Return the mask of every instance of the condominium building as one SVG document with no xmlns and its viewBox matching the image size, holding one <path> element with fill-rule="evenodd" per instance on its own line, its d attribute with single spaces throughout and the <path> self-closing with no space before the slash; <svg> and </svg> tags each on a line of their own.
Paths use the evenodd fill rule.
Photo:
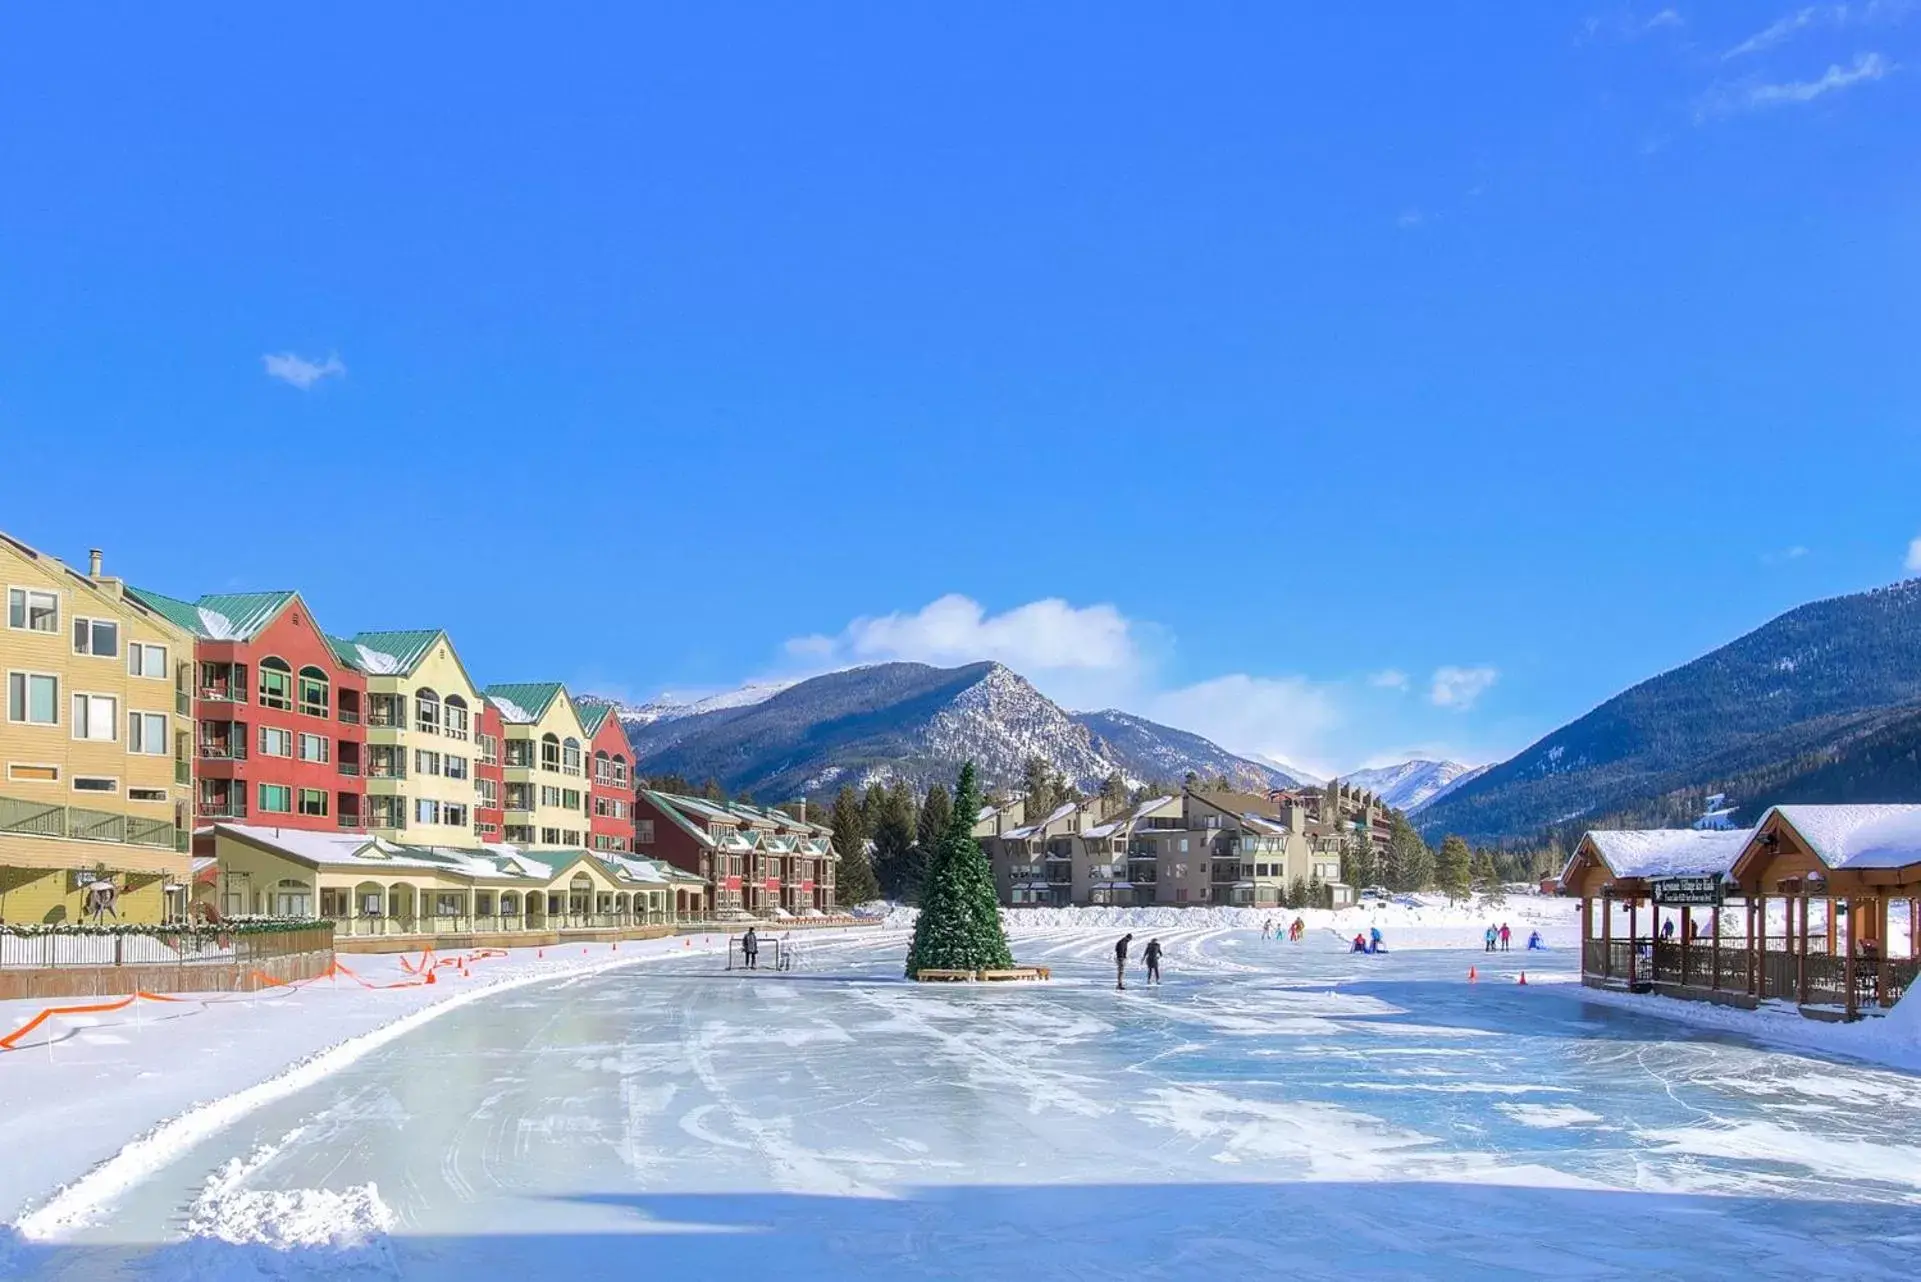
<svg viewBox="0 0 1921 1282">
<path fill-rule="evenodd" d="M 635 755 L 621 722 L 610 706 L 602 702 L 574 701 L 591 754 L 588 780 L 590 809 L 589 830 L 592 848 L 598 851 L 633 851 L 633 809 L 635 792 L 631 767 Z"/>
<path fill-rule="evenodd" d="M 1319 883 L 1334 904 L 1349 902 L 1353 892 L 1340 881 L 1339 839 L 1314 833 L 1305 807 L 1253 794 L 1186 791 L 1117 807 L 1097 799 L 1064 805 L 1030 823 L 1007 824 L 1003 814 L 983 809 L 974 829 L 991 863 L 1002 902 L 1012 905 L 1280 905 L 1293 885 Z"/>
<path fill-rule="evenodd" d="M 503 760 L 504 723 L 497 707 L 490 700 L 482 699 L 477 725 L 474 771 L 475 781 L 475 831 L 483 843 L 503 841 L 505 818 L 503 804 L 505 778 Z"/>
<path fill-rule="evenodd" d="M 388 840 L 461 848 L 477 846 L 475 761 L 483 699 L 443 630 L 361 632 L 349 639 L 331 639 L 340 658 L 366 674 L 366 827 Z"/>
<path fill-rule="evenodd" d="M 103 573 L 101 552 L 92 552 L 87 573 L 0 534 L 0 589 L 5 592 L 5 625 L 0 630 L 0 671 L 5 672 L 4 716 L 0 724 L 0 922 L 27 923 L 109 919 L 156 922 L 186 910 L 191 858 L 186 847 L 193 801 L 191 686 L 193 636 Z"/>
<path fill-rule="evenodd" d="M 726 803 L 641 789 L 635 804 L 635 846 L 638 853 L 658 858 L 704 879 L 712 888 L 712 902 L 717 912 L 768 915 L 804 915 L 830 913 L 837 909 L 835 872 L 838 858 L 827 827 L 777 810 L 741 803 Z"/>
<path fill-rule="evenodd" d="M 583 847 L 589 813 L 585 762 L 587 734 L 572 700 L 560 682 L 537 682 L 488 685 L 483 693 L 499 713 L 502 722 L 504 836 L 508 843 L 560 847 Z"/>
<path fill-rule="evenodd" d="M 366 680 L 360 670 L 342 660 L 299 594 L 289 591 L 205 595 L 189 602 L 145 589 L 129 589 L 129 596 L 172 621 L 193 638 L 191 660 L 197 790 L 194 805 L 196 827 L 226 821 L 311 830 L 362 830 L 366 819 L 364 797 Z M 196 854 L 211 854 L 204 839 L 196 843 Z"/>
</svg>

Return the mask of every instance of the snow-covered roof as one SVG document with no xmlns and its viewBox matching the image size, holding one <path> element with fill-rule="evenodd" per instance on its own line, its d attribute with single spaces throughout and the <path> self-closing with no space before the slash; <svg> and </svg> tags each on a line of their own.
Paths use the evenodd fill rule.
<svg viewBox="0 0 1921 1282">
<path fill-rule="evenodd" d="M 1829 869 L 1898 868 L 1921 863 L 1921 805 L 1789 805 L 1773 807 L 1769 812 L 1791 827 Z"/>
<path fill-rule="evenodd" d="M 1585 834 L 1581 846 L 1591 845 L 1612 874 L 1619 878 L 1643 878 L 1715 874 L 1729 871 L 1752 836 L 1748 830 L 1702 830 L 1690 829 L 1617 830 L 1592 830 Z M 1564 881 L 1574 869 L 1572 858 L 1561 874 Z"/>
</svg>

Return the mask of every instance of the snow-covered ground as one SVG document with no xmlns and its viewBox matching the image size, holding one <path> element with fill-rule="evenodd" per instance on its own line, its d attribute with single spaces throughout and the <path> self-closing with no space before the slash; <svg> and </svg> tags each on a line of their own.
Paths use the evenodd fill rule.
<svg viewBox="0 0 1921 1282">
<path fill-rule="evenodd" d="M 1921 1082 L 1903 1073 L 1794 1050 L 1597 999 L 1572 981 L 1574 925 L 1566 904 L 1516 901 L 1494 917 L 1546 934 L 1551 952 L 1485 955 L 1476 940 L 1488 914 L 1433 906 L 1379 910 L 1393 953 L 1355 957 L 1341 940 L 1367 924 L 1359 912 L 1319 920 L 1301 945 L 1262 940 L 1253 925 L 1198 914 L 1126 926 L 1168 949 L 1165 985 L 1112 987 L 1113 924 L 1016 915 L 1016 955 L 1053 968 L 1051 984 L 946 987 L 902 983 L 903 931 L 808 938 L 795 974 L 726 975 L 716 953 L 672 956 L 526 982 L 459 1003 L 231 1109 L 229 1098 L 176 1123 L 20 1218 L 9 1249 L 16 1274 L 51 1278 L 447 1278 L 779 1275 L 784 1278 L 1182 1278 L 1332 1270 L 1347 1276 L 1713 1276 L 1735 1268 L 1757 1277 L 1905 1275 L 1917 1238 L 1905 1226 L 1921 1196 Z M 225 1064 L 263 1024 L 278 1038 L 296 1018 L 259 1010 L 201 1058 L 177 1029 L 84 1029 L 51 1050 L 95 1065 L 91 1078 L 19 1075 L 33 1058 L 0 1057 L 0 1090 L 11 1104 L 0 1137 L 10 1157 L 60 1143 L 61 1127 L 30 1120 L 40 1109 L 120 1108 L 106 1082 L 145 1048 L 164 1076 L 210 1072 L 208 1095 L 265 1074 Z"/>
</svg>

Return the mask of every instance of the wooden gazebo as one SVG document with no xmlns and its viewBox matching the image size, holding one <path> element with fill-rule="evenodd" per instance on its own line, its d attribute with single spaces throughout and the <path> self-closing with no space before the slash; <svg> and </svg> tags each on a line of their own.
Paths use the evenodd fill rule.
<svg viewBox="0 0 1921 1282">
<path fill-rule="evenodd" d="M 1891 1007 L 1914 979 L 1917 963 L 1917 900 L 1921 900 L 1921 805 L 1789 806 L 1772 807 L 1751 832 L 1680 830 L 1598 831 L 1586 834 L 1561 877 L 1561 893 L 1583 899 L 1583 983 L 1750 1005 L 1766 1000 L 1790 1000 L 1811 1017 L 1856 1018 L 1865 1007 Z M 1889 904 L 1907 902 L 1906 956 L 1890 957 Z M 1740 908 L 1740 935 L 1724 937 L 1724 907 Z M 1771 905 L 1783 904 L 1782 923 L 1770 925 Z M 1699 910 L 1705 908 L 1710 929 L 1701 931 Z M 1664 929 L 1661 910 L 1675 908 Z M 1615 934 L 1625 914 L 1625 939 Z"/>
</svg>

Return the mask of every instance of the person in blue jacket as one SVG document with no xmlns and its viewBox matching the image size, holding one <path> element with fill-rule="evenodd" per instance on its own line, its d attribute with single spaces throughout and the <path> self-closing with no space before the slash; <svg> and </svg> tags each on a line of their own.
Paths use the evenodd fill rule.
<svg viewBox="0 0 1921 1282">
<path fill-rule="evenodd" d="M 1369 946 L 1368 951 L 1373 954 L 1385 951 L 1382 933 L 1378 926 L 1372 926 L 1370 930 Z"/>
</svg>

